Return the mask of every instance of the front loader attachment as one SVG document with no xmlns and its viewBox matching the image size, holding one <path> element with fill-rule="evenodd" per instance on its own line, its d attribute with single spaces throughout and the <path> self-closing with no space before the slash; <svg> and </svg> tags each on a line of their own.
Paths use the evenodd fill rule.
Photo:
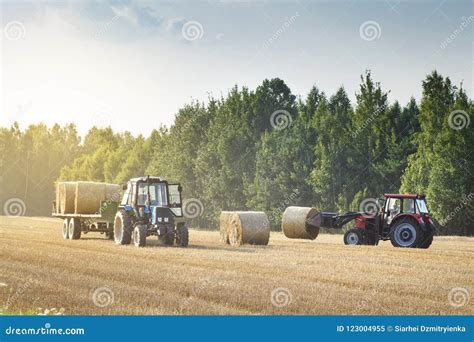
<svg viewBox="0 0 474 342">
<path fill-rule="evenodd" d="M 307 224 L 315 228 L 339 229 L 343 227 L 347 223 L 353 220 L 362 214 L 358 212 L 348 212 L 344 214 L 339 215 L 333 212 L 319 212 L 306 220 Z"/>
</svg>

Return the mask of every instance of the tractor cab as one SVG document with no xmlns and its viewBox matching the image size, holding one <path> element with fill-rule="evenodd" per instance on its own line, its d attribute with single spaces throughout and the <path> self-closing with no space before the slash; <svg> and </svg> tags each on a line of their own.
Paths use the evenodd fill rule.
<svg viewBox="0 0 474 342">
<path fill-rule="evenodd" d="M 415 220 L 429 223 L 429 212 L 426 204 L 425 195 L 411 194 L 384 194 L 385 201 L 381 210 L 381 218 L 385 227 L 390 227 L 391 224 L 402 216 L 412 216 Z"/>
<path fill-rule="evenodd" d="M 134 212 L 137 218 L 144 220 L 150 220 L 154 224 L 162 222 L 166 222 L 174 217 L 182 217 L 181 194 L 182 190 L 180 184 L 168 184 L 166 180 L 158 177 L 144 177 L 140 178 L 133 178 L 128 183 L 123 186 L 125 192 L 120 205 L 126 212 Z M 167 220 L 165 221 L 165 215 Z"/>
<path fill-rule="evenodd" d="M 116 215 L 114 227 L 115 231 L 115 239 L 117 244 L 130 244 L 132 237 L 135 244 L 140 247 L 145 245 L 145 237 L 152 235 L 156 235 L 167 244 L 173 244 L 174 240 L 182 246 L 187 245 L 188 235 L 187 227 L 184 222 L 180 222 L 175 225 L 175 218 L 179 218 L 183 217 L 181 196 L 182 188 L 180 184 L 169 184 L 164 178 L 147 176 L 147 177 L 132 178 L 123 186 L 124 194 Z"/>
</svg>

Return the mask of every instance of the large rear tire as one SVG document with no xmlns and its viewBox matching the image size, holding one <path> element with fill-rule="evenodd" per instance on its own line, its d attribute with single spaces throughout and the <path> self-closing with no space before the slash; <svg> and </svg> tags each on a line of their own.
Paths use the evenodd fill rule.
<svg viewBox="0 0 474 342">
<path fill-rule="evenodd" d="M 187 247 L 188 246 L 189 238 L 189 232 L 187 224 L 183 222 L 181 222 L 177 224 L 176 235 L 176 244 L 179 246 L 183 247 Z"/>
<path fill-rule="evenodd" d="M 63 229 L 62 234 L 64 239 L 69 239 L 69 221 L 66 217 L 63 222 Z"/>
<path fill-rule="evenodd" d="M 148 229 L 146 225 L 136 225 L 133 232 L 133 242 L 136 247 L 145 247 L 146 245 L 146 241 L 147 233 Z"/>
<path fill-rule="evenodd" d="M 344 243 L 347 245 L 360 245 L 364 244 L 363 234 L 360 230 L 356 228 L 352 228 L 347 231 L 344 235 Z"/>
<path fill-rule="evenodd" d="M 69 221 L 69 231 L 68 236 L 69 234 L 69 239 L 73 240 L 80 239 L 81 235 L 81 223 L 79 219 L 77 218 L 71 218 Z"/>
<path fill-rule="evenodd" d="M 114 237 L 116 244 L 121 245 L 126 245 L 130 244 L 132 237 L 132 227 L 131 220 L 127 213 L 123 210 L 119 210 L 115 216 L 114 225 Z"/>
<path fill-rule="evenodd" d="M 391 230 L 390 237 L 391 242 L 394 247 L 411 248 L 416 248 L 422 239 L 423 234 L 418 223 L 414 220 L 410 218 L 403 218 L 393 226 Z"/>
</svg>

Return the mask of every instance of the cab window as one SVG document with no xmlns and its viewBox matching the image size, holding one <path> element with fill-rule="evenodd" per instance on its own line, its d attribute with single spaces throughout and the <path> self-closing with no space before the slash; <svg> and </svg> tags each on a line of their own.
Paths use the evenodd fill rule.
<svg viewBox="0 0 474 342">
<path fill-rule="evenodd" d="M 403 202 L 403 212 L 406 213 L 414 213 L 416 212 L 414 200 L 412 199 L 404 199 Z"/>
</svg>

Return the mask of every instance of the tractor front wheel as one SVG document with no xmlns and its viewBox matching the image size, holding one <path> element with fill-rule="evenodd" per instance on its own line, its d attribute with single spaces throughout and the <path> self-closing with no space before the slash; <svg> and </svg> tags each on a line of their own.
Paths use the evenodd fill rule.
<svg viewBox="0 0 474 342">
<path fill-rule="evenodd" d="M 174 226 L 169 226 L 167 225 L 160 228 L 161 235 L 158 235 L 158 239 L 160 243 L 161 244 L 168 245 L 172 245 L 174 244 L 175 236 Z"/>
<path fill-rule="evenodd" d="M 416 248 L 421 240 L 423 235 L 421 230 L 417 222 L 410 218 L 404 218 L 395 224 L 391 231 L 390 238 L 392 245 L 396 247 L 409 248 Z"/>
<path fill-rule="evenodd" d="M 146 225 L 138 225 L 134 228 L 133 235 L 133 241 L 135 246 L 138 247 L 145 247 L 146 245 L 146 241 L 147 233 L 148 229 Z"/>
<path fill-rule="evenodd" d="M 116 215 L 114 222 L 114 237 L 116 244 L 121 245 L 125 245 L 130 244 L 132 235 L 132 227 L 131 220 L 127 213 L 123 210 L 119 210 Z"/>
<path fill-rule="evenodd" d="M 189 231 L 186 223 L 182 222 L 177 224 L 176 235 L 176 244 L 179 246 L 183 247 L 187 247 L 188 246 L 189 238 Z"/>
<path fill-rule="evenodd" d="M 68 236 L 69 234 L 69 239 L 76 240 L 74 239 L 79 239 L 81 236 L 81 223 L 79 219 L 77 218 L 71 218 L 69 221 L 69 231 Z"/>
<path fill-rule="evenodd" d="M 344 243 L 347 245 L 361 245 L 364 243 L 363 238 L 362 232 L 360 230 L 356 228 L 352 228 L 347 231 L 344 235 Z"/>
</svg>

